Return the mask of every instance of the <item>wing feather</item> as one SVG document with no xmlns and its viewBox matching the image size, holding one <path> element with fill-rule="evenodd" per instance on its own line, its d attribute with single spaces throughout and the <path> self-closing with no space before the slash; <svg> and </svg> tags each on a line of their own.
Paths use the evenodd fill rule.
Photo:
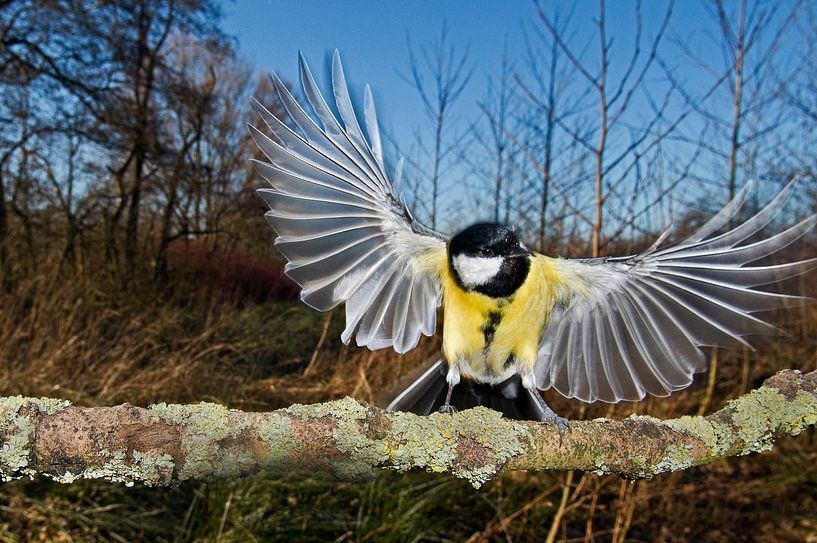
<svg viewBox="0 0 817 543">
<path fill-rule="evenodd" d="M 372 144 L 372 153 L 380 168 L 384 168 L 383 164 L 382 147 L 375 105 L 370 86 L 366 84 L 364 92 L 364 115 L 367 133 Z M 399 179 L 399 173 L 395 176 Z"/>
<path fill-rule="evenodd" d="M 354 189 L 356 195 L 368 201 L 372 195 L 371 188 L 339 168 L 334 160 L 312 149 L 310 144 L 304 141 L 293 143 L 301 140 L 291 140 L 286 147 L 271 139 L 259 130 L 250 125 L 250 132 L 256 144 L 272 163 L 267 166 L 274 166 L 288 173 L 308 178 L 310 182 L 330 187 L 342 192 L 347 192 Z M 277 132 L 271 129 L 285 143 L 284 132 Z M 281 122 L 282 130 L 291 130 Z"/>
<path fill-rule="evenodd" d="M 383 189 L 369 175 L 365 173 L 349 155 L 345 135 L 332 133 L 336 122 L 330 112 L 324 112 L 320 105 L 324 98 L 314 100 L 319 104 L 314 113 L 327 123 L 324 128 L 320 127 L 306 112 L 276 74 L 272 74 L 272 79 L 279 97 L 289 116 L 304 136 L 303 140 L 311 146 L 317 156 L 322 156 L 335 162 L 347 181 L 351 183 L 360 183 L 376 193 Z M 313 90 L 320 96 L 318 89 L 309 85 L 309 78 L 302 77 L 302 83 L 305 91 L 308 95 Z M 278 132 L 273 131 L 277 136 Z"/>
<path fill-rule="evenodd" d="M 608 334 L 608 328 L 605 323 L 607 316 L 601 312 L 597 311 L 593 313 L 593 329 L 595 332 L 596 349 L 598 349 L 600 366 L 596 369 L 595 378 L 596 396 L 600 397 L 605 396 L 613 396 L 621 394 L 621 386 L 614 370 L 615 366 L 614 356 L 611 349 L 611 339 Z"/>
<path fill-rule="evenodd" d="M 391 189 L 383 174 L 383 168 L 375 158 L 379 152 L 374 150 L 374 143 L 370 147 L 366 142 L 353 107 L 346 83 L 345 77 L 339 54 L 336 50 L 333 56 L 333 66 L 332 71 L 334 96 L 340 114 L 346 129 L 347 136 L 352 145 L 365 162 L 367 169 L 384 189 Z M 378 139 L 377 143 L 379 147 L 379 130 L 374 130 Z"/>
<path fill-rule="evenodd" d="M 662 396 L 690 385 L 694 374 L 706 368 L 703 346 L 751 346 L 745 337 L 782 333 L 756 313 L 799 305 L 809 299 L 757 288 L 808 272 L 817 266 L 817 258 L 771 265 L 752 265 L 759 260 L 774 255 L 807 234 L 817 223 L 815 214 L 773 235 L 757 239 L 778 217 L 793 194 L 793 181 L 752 217 L 730 230 L 729 224 L 740 211 L 749 187 L 744 187 L 726 207 L 680 244 L 662 250 L 652 247 L 644 254 L 622 258 L 574 260 L 546 259 L 563 281 L 563 293 L 542 334 L 535 374 L 540 389 L 556 388 L 563 395 L 589 401 L 641 400 L 646 394 Z"/>
<path fill-rule="evenodd" d="M 397 293 L 394 305 L 394 315 L 392 322 L 391 337 L 394 338 L 395 349 L 399 352 L 404 352 L 405 344 L 405 335 L 409 327 L 407 322 L 409 315 L 409 309 L 411 297 L 414 285 L 409 283 Z"/>
<path fill-rule="evenodd" d="M 612 396 L 617 395 L 621 395 L 621 385 L 614 370 L 616 363 L 615 353 L 613 351 L 613 340 L 609 333 L 609 325 L 608 316 L 602 312 L 593 312 L 593 329 L 595 332 L 599 353 L 600 370 L 597 373 L 599 396 L 606 394 Z"/>
<path fill-rule="evenodd" d="M 751 180 L 740 189 L 733 199 L 729 202 L 714 216 L 685 240 L 685 244 L 691 244 L 701 241 L 720 230 L 725 226 L 735 217 L 742 207 L 744 203 L 749 190 L 753 187 L 755 181 Z"/>
<path fill-rule="evenodd" d="M 323 125 L 323 129 L 332 141 L 339 156 L 344 156 L 357 171 L 357 175 L 363 176 L 385 191 L 389 189 L 381 183 L 376 172 L 371 169 L 365 157 L 355 145 L 347 130 L 352 128 L 348 125 L 341 127 L 319 90 L 305 60 L 300 55 L 299 60 L 302 86 L 313 109 Z M 345 105 L 336 99 L 336 104 L 342 111 Z M 340 93 L 338 89 L 334 88 L 336 98 Z M 345 95 L 348 101 L 348 90 Z M 350 114 L 354 119 L 354 111 Z M 357 124 L 356 118 L 353 123 Z M 334 84 L 340 83 L 336 80 Z"/>
<path fill-rule="evenodd" d="M 300 81 L 313 116 L 302 106 L 278 76 L 272 75 L 271 80 L 292 127 L 255 100 L 253 105 L 272 136 L 250 125 L 250 134 L 267 160 L 252 160 L 259 174 L 269 182 L 270 188 L 259 189 L 258 194 L 270 206 L 265 216 L 277 234 L 275 245 L 287 259 L 285 273 L 302 287 L 301 300 L 318 310 L 328 310 L 345 302 L 347 325 L 341 336 L 345 343 L 355 338 L 359 345 L 375 349 L 391 346 L 401 353 L 414 348 L 422 334 L 431 335 L 435 332 L 440 290 L 436 267 L 427 263 L 441 259 L 445 251 L 445 238 L 415 222 L 396 194 L 384 168 L 379 130 L 371 92 L 367 88 L 364 98 L 364 114 L 368 140 L 364 134 L 352 104 L 338 52 L 333 57 L 332 79 L 334 104 L 340 117 L 335 115 L 321 93 L 303 57 L 299 58 Z"/>
<path fill-rule="evenodd" d="M 362 200 L 376 207 L 376 202 L 368 198 L 366 194 L 353 189 L 327 183 L 313 177 L 307 178 L 301 175 L 297 175 L 267 163 L 251 159 L 253 165 L 266 179 L 272 179 L 271 183 L 275 191 L 292 194 L 301 194 L 311 196 L 316 199 L 320 199 L 327 195 L 331 197 L 345 199 L 349 201 L 357 201 Z"/>
</svg>

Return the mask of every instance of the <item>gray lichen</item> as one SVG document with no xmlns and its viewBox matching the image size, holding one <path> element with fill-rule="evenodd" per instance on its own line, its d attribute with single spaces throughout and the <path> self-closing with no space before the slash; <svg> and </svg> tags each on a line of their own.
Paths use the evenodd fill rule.
<svg viewBox="0 0 817 543">
<path fill-rule="evenodd" d="M 434 413 L 426 417 L 422 417 L 408 413 L 399 413 L 390 417 L 394 438 L 386 442 L 386 452 L 389 459 L 390 467 L 398 471 L 406 471 L 411 469 L 420 468 L 433 472 L 442 472 L 450 469 L 456 457 L 454 438 L 457 434 L 453 424 L 454 420 L 452 416 L 438 413 Z"/>
<path fill-rule="evenodd" d="M 194 405 L 175 405 L 162 403 L 149 406 L 150 413 L 177 424 L 183 429 L 184 461 L 178 468 L 178 480 L 201 478 L 201 474 L 208 472 L 219 478 L 239 476 L 244 467 L 254 462 L 249 456 L 240 454 L 230 454 L 222 448 L 214 448 L 212 444 L 228 438 L 235 437 L 249 425 L 248 421 L 239 417 L 230 418 L 231 410 L 219 404 L 202 402 Z M 214 473 L 214 466 L 218 466 L 218 473 Z"/>
<path fill-rule="evenodd" d="M 309 419 L 323 418 L 328 416 L 361 420 L 366 416 L 367 411 L 366 407 L 357 401 L 349 397 L 345 397 L 341 399 L 317 404 L 294 404 L 284 409 L 283 411 L 297 417 Z"/>
<path fill-rule="evenodd" d="M 710 458 L 719 458 L 727 454 L 735 447 L 741 447 L 741 454 L 764 451 L 772 447 L 776 435 L 785 434 L 796 435 L 804 429 L 817 423 L 817 398 L 814 394 L 799 390 L 792 401 L 773 387 L 762 387 L 740 398 L 730 401 L 723 412 L 725 416 L 707 418 L 686 416 L 662 423 L 668 427 L 688 434 L 700 440 L 704 445 Z"/>
<path fill-rule="evenodd" d="M 716 458 L 720 457 L 727 453 L 733 446 L 735 441 L 735 436 L 732 429 L 724 422 L 708 419 L 698 416 L 684 416 L 677 419 L 663 422 L 664 425 L 676 431 L 684 433 L 696 438 L 702 442 L 707 452 L 711 457 Z"/>
<path fill-rule="evenodd" d="M 0 481 L 7 481 L 24 476 L 32 476 L 37 472 L 28 468 L 30 461 L 30 449 L 36 425 L 34 418 L 37 414 L 52 415 L 68 407 L 71 403 L 66 400 L 59 400 L 47 398 L 27 398 L 20 396 L 0 398 L 0 428 L 12 429 L 10 433 L 3 437 L 3 443 L 0 449 Z"/>
<path fill-rule="evenodd" d="M 531 436 L 524 425 L 505 419 L 497 412 L 481 406 L 452 415 L 436 413 L 426 417 L 401 413 L 391 417 L 394 435 L 401 438 L 400 443 L 390 443 L 389 457 L 392 468 L 401 471 L 418 467 L 434 472 L 448 471 L 458 477 L 466 479 L 475 487 L 479 487 L 498 473 L 508 460 L 521 453 L 531 441 Z M 463 448 L 470 440 L 476 447 L 477 462 L 469 461 Z"/>
<path fill-rule="evenodd" d="M 140 475 L 140 480 L 144 482 L 149 486 L 169 480 L 175 466 L 172 456 L 168 454 L 155 455 L 138 451 L 133 451 L 133 462 L 138 468 Z"/>
<path fill-rule="evenodd" d="M 667 447 L 664 455 L 659 462 L 652 467 L 650 471 L 654 474 L 668 472 L 680 471 L 688 468 L 694 464 L 694 459 L 691 455 L 689 449 L 686 445 L 678 445 L 674 444 Z M 651 474 L 645 473 L 641 476 L 648 477 Z"/>
<path fill-rule="evenodd" d="M 61 474 L 44 474 L 50 478 L 58 482 L 66 484 L 72 483 L 78 479 L 102 479 L 131 486 L 138 482 L 147 486 L 166 485 L 172 483 L 172 473 L 175 466 L 172 458 L 169 454 L 155 455 L 134 451 L 130 459 L 125 451 L 116 451 L 102 450 L 101 454 L 106 460 L 100 465 L 87 468 L 81 472 L 75 474 L 69 470 Z"/>
<path fill-rule="evenodd" d="M 421 468 L 431 472 L 449 472 L 468 481 L 479 487 L 496 474 L 509 459 L 523 451 L 530 438 L 526 426 L 502 418 L 501 414 L 483 407 L 471 409 L 452 415 L 436 413 L 423 417 L 408 413 L 391 413 L 387 415 L 391 430 L 388 437 L 374 437 L 366 431 L 367 408 L 349 397 L 324 404 L 291 406 L 284 411 L 292 416 L 310 419 L 332 417 L 335 427 L 332 433 L 333 441 L 340 455 L 333 463 L 333 472 L 342 478 L 356 480 L 372 477 L 372 468 L 381 466 L 400 471 Z M 464 456 L 463 442 L 470 441 L 476 447 L 474 454 L 480 454 L 479 463 L 469 462 Z"/>
<path fill-rule="evenodd" d="M 364 432 L 365 420 L 369 412 L 366 406 L 351 398 L 346 397 L 339 400 L 318 404 L 307 405 L 295 404 L 285 409 L 286 413 L 298 418 L 307 419 L 317 419 L 330 418 L 333 422 L 332 440 L 339 455 L 332 460 L 331 468 L 336 477 L 350 481 L 361 481 L 371 479 L 374 475 L 373 469 L 387 459 L 383 441 L 369 436 Z"/>
<path fill-rule="evenodd" d="M 277 414 L 267 414 L 258 424 L 255 429 L 259 437 L 269 448 L 265 456 L 265 468 L 276 468 L 285 466 L 292 451 L 297 445 L 297 440 L 293 437 L 291 419 L 285 415 Z"/>
</svg>

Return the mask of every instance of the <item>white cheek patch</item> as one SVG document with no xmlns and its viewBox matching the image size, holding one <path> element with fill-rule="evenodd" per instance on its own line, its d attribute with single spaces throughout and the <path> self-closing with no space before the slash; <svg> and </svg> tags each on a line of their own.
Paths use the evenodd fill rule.
<svg viewBox="0 0 817 543">
<path fill-rule="evenodd" d="M 485 284 L 491 281 L 499 272 L 503 262 L 503 257 L 498 256 L 489 258 L 481 257 L 475 257 L 464 255 L 459 255 L 453 258 L 453 265 L 457 274 L 464 285 L 470 288 Z"/>
</svg>

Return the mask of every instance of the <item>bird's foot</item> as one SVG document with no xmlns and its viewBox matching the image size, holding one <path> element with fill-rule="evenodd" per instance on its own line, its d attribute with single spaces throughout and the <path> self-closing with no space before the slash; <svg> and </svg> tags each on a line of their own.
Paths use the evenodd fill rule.
<svg viewBox="0 0 817 543">
<path fill-rule="evenodd" d="M 572 428 L 569 419 L 556 415 L 555 413 L 551 412 L 550 416 L 546 417 L 545 421 L 553 423 L 556 425 L 559 432 L 560 438 L 560 447 L 566 430 L 572 432 Z"/>
<path fill-rule="evenodd" d="M 452 405 L 447 403 L 443 405 L 442 405 L 439 410 L 440 413 L 448 414 L 452 415 L 457 412 L 457 409 Z"/>
<path fill-rule="evenodd" d="M 559 432 L 560 440 L 559 444 L 561 445 L 566 431 L 572 431 L 570 421 L 566 418 L 557 415 L 553 409 L 549 407 L 542 397 L 538 392 L 530 392 L 542 410 L 542 420 L 546 422 L 550 422 L 556 425 Z"/>
<path fill-rule="evenodd" d="M 442 406 L 440 407 L 439 412 L 448 414 L 453 415 L 457 410 L 451 403 L 452 394 L 454 388 L 459 381 L 459 375 L 458 373 L 452 377 L 451 374 L 452 368 L 455 368 L 455 366 L 451 366 L 449 370 L 449 375 L 447 378 L 449 384 L 445 400 Z"/>
</svg>

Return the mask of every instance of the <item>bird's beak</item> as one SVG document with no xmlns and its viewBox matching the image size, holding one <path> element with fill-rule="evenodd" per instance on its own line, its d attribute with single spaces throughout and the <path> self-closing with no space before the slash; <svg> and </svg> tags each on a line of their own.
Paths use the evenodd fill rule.
<svg viewBox="0 0 817 543">
<path fill-rule="evenodd" d="M 530 255 L 530 251 L 523 245 L 518 245 L 520 246 L 515 247 L 508 256 L 513 258 L 517 258 L 526 257 Z"/>
</svg>

